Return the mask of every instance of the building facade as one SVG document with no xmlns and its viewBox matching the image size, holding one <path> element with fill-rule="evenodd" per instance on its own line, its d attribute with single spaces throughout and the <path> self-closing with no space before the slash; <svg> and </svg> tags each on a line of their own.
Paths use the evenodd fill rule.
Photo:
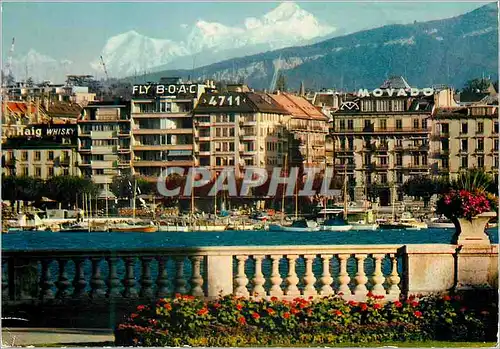
<svg viewBox="0 0 500 349">
<path fill-rule="evenodd" d="M 215 88 L 209 83 L 204 84 L 196 83 L 184 83 L 179 79 L 163 79 L 157 84 L 135 85 L 133 89 L 133 97 L 131 103 L 131 131 L 132 163 L 134 174 L 142 177 L 155 182 L 165 167 L 191 167 L 193 163 L 193 110 L 197 104 L 199 97 L 206 91 Z"/>
<path fill-rule="evenodd" d="M 414 90 L 401 78 L 387 80 L 382 86 L 371 93 L 361 89 L 358 93 L 339 95 L 339 110 L 333 113 L 330 133 L 334 146 L 334 166 L 336 173 L 347 174 L 349 181 L 349 192 L 352 200 L 360 202 L 368 198 L 372 189 L 376 187 L 380 204 L 386 206 L 396 199 L 396 188 L 404 183 L 411 176 L 429 174 L 429 138 L 431 131 L 430 120 L 434 104 L 434 92 Z"/>
<path fill-rule="evenodd" d="M 433 117 L 430 147 L 431 161 L 430 165 L 431 173 L 435 175 L 445 175 L 453 179 L 462 171 L 471 168 L 476 168 L 497 176 L 499 164 L 499 140 L 498 99 L 480 102 L 469 106 L 436 109 Z"/>
<path fill-rule="evenodd" d="M 289 115 L 287 111 L 268 94 L 251 92 L 246 88 L 239 88 L 225 93 L 213 92 L 202 95 L 194 113 L 195 136 L 194 141 L 196 160 L 196 164 L 200 166 L 208 166 L 215 170 L 220 170 L 227 166 L 234 166 L 241 170 L 247 166 L 265 168 L 270 171 L 273 167 L 283 166 L 288 149 L 288 139 L 286 125 Z"/>
<path fill-rule="evenodd" d="M 84 108 L 82 117 L 78 122 L 78 141 L 79 167 L 83 176 L 90 178 L 104 190 L 105 184 L 110 184 L 114 176 L 131 173 L 131 142 L 130 119 L 130 102 L 118 100 L 114 102 L 91 102 Z"/>
</svg>

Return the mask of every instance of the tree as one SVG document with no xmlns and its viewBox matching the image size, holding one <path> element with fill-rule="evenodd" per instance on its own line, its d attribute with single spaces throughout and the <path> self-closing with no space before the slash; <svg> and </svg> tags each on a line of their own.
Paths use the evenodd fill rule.
<svg viewBox="0 0 500 349">
<path fill-rule="evenodd" d="M 56 176 L 48 179 L 45 183 L 45 196 L 66 205 L 70 206 L 76 204 L 79 199 L 85 194 L 95 198 L 98 194 L 99 188 L 92 180 L 76 176 Z"/>
<path fill-rule="evenodd" d="M 421 198 L 424 202 L 424 206 L 427 207 L 429 202 L 432 195 L 437 194 L 436 186 L 436 182 L 428 176 L 415 176 L 410 178 L 403 184 L 402 188 L 402 192 L 406 195 L 411 196 L 417 198 Z"/>
<path fill-rule="evenodd" d="M 34 86 L 34 82 L 32 77 L 29 77 L 26 81 L 26 86 L 28 87 L 32 87 Z"/>
<path fill-rule="evenodd" d="M 464 87 L 463 92 L 476 93 L 480 93 L 486 90 L 490 85 L 492 83 L 490 79 L 481 78 L 477 78 L 467 81 L 467 82 Z"/>
<path fill-rule="evenodd" d="M 495 178 L 481 170 L 477 169 L 470 169 L 460 174 L 457 179 L 452 182 L 451 185 L 454 189 L 459 190 L 464 189 L 470 191 L 474 191 L 476 190 L 489 192 L 493 194 L 497 194 L 498 188 Z"/>
<path fill-rule="evenodd" d="M 286 80 L 285 76 L 281 73 L 279 73 L 276 84 L 276 90 L 282 91 L 285 92 L 287 91 L 286 86 Z"/>
<path fill-rule="evenodd" d="M 123 198 L 132 199 L 134 192 L 133 194 L 134 176 L 126 174 L 128 175 L 114 176 L 110 185 L 110 189 L 113 194 L 117 196 L 117 198 Z"/>
</svg>

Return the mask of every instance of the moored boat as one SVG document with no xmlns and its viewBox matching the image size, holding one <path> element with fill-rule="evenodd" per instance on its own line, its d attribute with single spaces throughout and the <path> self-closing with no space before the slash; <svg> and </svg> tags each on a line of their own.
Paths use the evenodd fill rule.
<svg viewBox="0 0 500 349">
<path fill-rule="evenodd" d="M 270 224 L 269 227 L 269 231 L 293 232 L 315 232 L 320 230 L 320 228 L 318 224 L 314 221 L 298 220 L 299 221 L 295 221 L 289 226 L 285 226 L 277 224 Z"/>
<path fill-rule="evenodd" d="M 337 217 L 331 218 L 324 221 L 320 228 L 321 231 L 347 231 L 352 230 L 353 226 L 347 223 L 342 217 L 338 216 Z"/>
<path fill-rule="evenodd" d="M 158 231 L 158 227 L 156 225 L 152 224 L 146 225 L 148 224 L 116 224 L 118 225 L 110 226 L 108 231 L 113 232 L 137 232 L 152 233 Z"/>
<path fill-rule="evenodd" d="M 450 220 L 446 218 L 441 218 L 435 218 L 431 219 L 431 221 L 427 223 L 428 228 L 432 228 L 449 229 L 454 229 L 455 227 L 454 223 Z"/>
</svg>

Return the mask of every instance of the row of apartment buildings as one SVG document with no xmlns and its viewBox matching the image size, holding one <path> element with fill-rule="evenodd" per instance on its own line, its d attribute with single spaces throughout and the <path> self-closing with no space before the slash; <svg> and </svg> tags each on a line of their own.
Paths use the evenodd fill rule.
<svg viewBox="0 0 500 349">
<path fill-rule="evenodd" d="M 97 184 L 110 183 L 114 175 L 127 172 L 154 181 L 165 167 L 209 166 L 215 171 L 234 165 L 238 170 L 251 165 L 270 169 L 283 165 L 286 158 L 288 166 L 333 166 L 338 173 L 346 173 L 349 178 L 351 198 L 355 200 L 364 199 L 371 184 L 383 187 L 380 191 L 381 204 L 390 203 L 394 188 L 415 175 L 455 175 L 465 168 L 478 167 L 497 174 L 498 164 L 498 102 L 495 90 L 472 102 L 456 101 L 453 89 L 443 88 L 412 89 L 402 77 L 388 79 L 379 89 L 344 93 L 329 92 L 317 93 L 311 98 L 284 93 L 268 93 L 256 92 L 243 85 L 228 86 L 228 92 L 216 91 L 213 83 L 184 83 L 178 79 L 164 79 L 156 84 L 134 85 L 132 101 L 91 102 L 77 110 L 59 112 L 50 125 L 62 130 L 42 138 L 51 142 L 38 144 L 40 137 L 27 135 L 3 138 L 3 172 L 48 177 L 59 174 L 72 174 L 92 177 Z M 30 125 L 45 122 L 54 108 L 35 101 L 34 107 L 31 103 L 7 102 L 3 120 L 4 130 L 30 129 Z"/>
</svg>

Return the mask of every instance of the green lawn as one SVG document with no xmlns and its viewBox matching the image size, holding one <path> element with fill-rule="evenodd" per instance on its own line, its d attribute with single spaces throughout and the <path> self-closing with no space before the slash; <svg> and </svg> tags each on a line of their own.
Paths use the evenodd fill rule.
<svg viewBox="0 0 500 349">
<path fill-rule="evenodd" d="M 338 347 L 387 347 L 387 346 L 403 348 L 403 347 L 410 348 L 419 348 L 423 347 L 430 348 L 475 348 L 479 347 L 490 348 L 497 347 L 497 343 L 491 342 L 457 342 L 435 341 L 426 341 L 424 342 L 397 342 L 375 343 L 374 342 L 368 343 L 345 343 L 332 345 L 331 348 Z M 60 343 L 42 344 L 36 346 L 38 347 L 110 347 L 114 347 L 114 342 L 92 342 L 88 343 Z M 312 345 L 306 344 L 304 345 L 298 345 L 295 347 L 315 347 Z M 323 348 L 329 346 L 321 345 Z"/>
</svg>

